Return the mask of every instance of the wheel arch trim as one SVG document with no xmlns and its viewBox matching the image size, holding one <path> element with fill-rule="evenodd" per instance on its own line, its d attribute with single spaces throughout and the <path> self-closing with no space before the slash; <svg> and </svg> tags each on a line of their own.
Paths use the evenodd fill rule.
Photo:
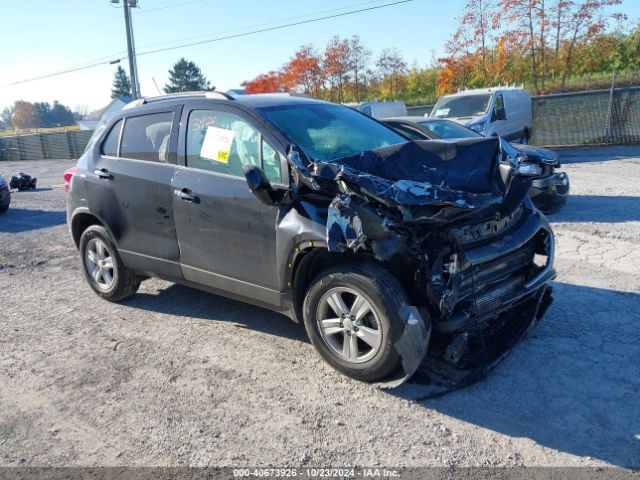
<svg viewBox="0 0 640 480">
<path fill-rule="evenodd" d="M 86 207 L 78 207 L 70 213 L 68 224 L 69 232 L 77 249 L 79 246 L 79 241 L 83 231 L 89 226 L 95 224 L 99 224 L 107 230 L 111 240 L 117 248 L 118 246 L 112 231 L 108 224 L 98 215 L 91 211 Z M 96 220 L 95 222 L 87 223 L 85 229 L 78 231 L 80 219 L 86 216 L 91 217 Z"/>
</svg>

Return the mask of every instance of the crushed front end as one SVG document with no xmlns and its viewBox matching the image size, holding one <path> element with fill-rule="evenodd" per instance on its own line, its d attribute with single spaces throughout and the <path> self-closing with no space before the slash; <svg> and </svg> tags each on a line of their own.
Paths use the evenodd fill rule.
<svg viewBox="0 0 640 480">
<path fill-rule="evenodd" d="M 457 142 L 409 142 L 330 162 L 307 162 L 295 150 L 289 155 L 298 195 L 310 191 L 333 194 L 327 217 L 327 249 L 337 252 L 357 252 L 369 256 L 395 274 L 408 292 L 413 304 L 400 311 L 405 323 L 405 332 L 395 345 L 402 360 L 402 370 L 382 384 L 396 386 L 412 377 L 431 386 L 435 395 L 466 385 L 482 377 L 498 362 L 532 329 L 551 303 L 551 290 L 547 283 L 553 278 L 554 238 L 548 221 L 534 206 L 527 194 L 533 178 L 525 176 L 517 160 L 504 151 L 497 139 L 470 139 Z"/>
<path fill-rule="evenodd" d="M 554 252 L 554 237 L 546 218 L 535 209 L 528 199 L 508 216 L 451 229 L 451 250 L 434 255 L 434 260 L 428 264 L 431 269 L 426 286 L 431 332 L 430 344 L 426 356 L 418 369 L 416 379 L 433 386 L 432 394 L 436 394 L 466 385 L 481 378 L 511 350 L 536 324 L 551 303 L 551 288 L 547 283 L 556 275 L 553 268 Z"/>
</svg>

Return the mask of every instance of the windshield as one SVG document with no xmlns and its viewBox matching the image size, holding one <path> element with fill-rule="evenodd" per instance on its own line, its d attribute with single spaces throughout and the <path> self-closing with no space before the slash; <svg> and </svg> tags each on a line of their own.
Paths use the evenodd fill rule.
<svg viewBox="0 0 640 480">
<path fill-rule="evenodd" d="M 430 116 L 440 118 L 465 117 L 470 117 L 484 114 L 488 111 L 491 99 L 491 94 L 479 94 L 477 95 L 469 95 L 445 97 L 440 98 L 434 107 Z"/>
<path fill-rule="evenodd" d="M 423 127 L 427 129 L 440 139 L 471 138 L 481 137 L 482 135 L 466 127 L 452 121 L 444 120 L 432 120 L 430 121 L 417 122 Z"/>
<path fill-rule="evenodd" d="M 389 128 L 347 107 L 330 104 L 300 104 L 294 105 L 263 108 L 259 109 L 263 116 L 274 125 L 295 144 L 299 146 L 311 160 L 329 161 L 382 147 L 406 142 L 407 140 Z"/>
</svg>

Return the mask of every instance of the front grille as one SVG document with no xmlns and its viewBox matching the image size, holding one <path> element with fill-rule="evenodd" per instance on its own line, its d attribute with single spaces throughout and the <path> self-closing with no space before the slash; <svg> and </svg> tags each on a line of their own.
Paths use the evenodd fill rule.
<svg viewBox="0 0 640 480">
<path fill-rule="evenodd" d="M 464 271 L 460 272 L 463 279 L 459 286 L 459 292 L 457 296 L 460 300 L 453 309 L 453 314 L 465 311 L 473 318 L 477 318 L 489 313 L 501 307 L 504 299 L 514 293 L 523 288 L 532 268 L 536 268 L 534 262 L 535 243 L 533 239 L 514 252 L 485 262 L 470 266 Z"/>
<path fill-rule="evenodd" d="M 471 290 L 475 292 L 476 296 L 480 295 L 483 291 L 490 290 L 492 286 L 531 266 L 534 256 L 532 245 L 527 244 L 520 249 L 508 254 L 474 266 L 470 266 L 464 275 L 464 279 L 460 286 L 462 290 Z"/>
<path fill-rule="evenodd" d="M 524 275 L 515 275 L 499 285 L 499 286 L 490 291 L 476 296 L 475 306 L 477 316 L 481 316 L 499 308 L 502 304 L 501 299 L 509 295 L 523 287 L 524 283 Z"/>
</svg>

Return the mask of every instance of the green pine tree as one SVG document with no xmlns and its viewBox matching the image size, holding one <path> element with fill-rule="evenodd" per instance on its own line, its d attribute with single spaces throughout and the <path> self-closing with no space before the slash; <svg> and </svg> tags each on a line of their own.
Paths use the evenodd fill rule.
<svg viewBox="0 0 640 480">
<path fill-rule="evenodd" d="M 113 87 L 111 93 L 111 98 L 117 98 L 122 97 L 131 96 L 131 82 L 124 69 L 119 65 L 114 75 Z"/>
<path fill-rule="evenodd" d="M 169 72 L 169 82 L 164 88 L 165 93 L 170 93 L 194 91 L 211 91 L 215 89 L 202 73 L 199 67 L 194 63 L 182 57 L 173 67 Z"/>
</svg>

